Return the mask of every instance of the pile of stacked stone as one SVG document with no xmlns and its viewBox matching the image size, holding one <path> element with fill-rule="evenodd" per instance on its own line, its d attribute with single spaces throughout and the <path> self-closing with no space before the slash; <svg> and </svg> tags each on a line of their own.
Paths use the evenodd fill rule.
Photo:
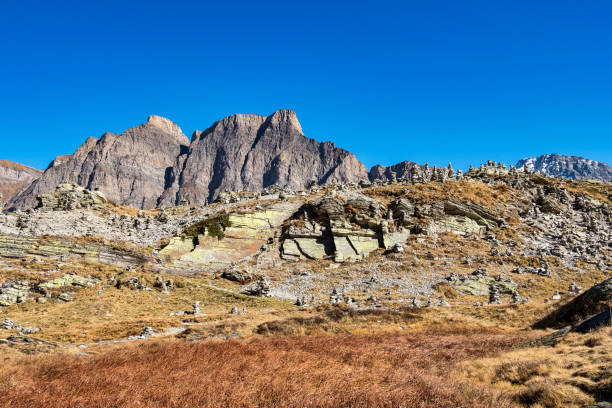
<svg viewBox="0 0 612 408">
<path fill-rule="evenodd" d="M 489 304 L 500 304 L 501 302 L 500 298 L 500 294 L 496 287 L 492 286 L 490 287 L 489 300 Z"/>
<path fill-rule="evenodd" d="M 529 302 L 529 298 L 528 298 L 521 296 L 519 292 L 517 291 L 516 291 L 512 293 L 512 295 L 511 302 L 517 304 L 522 304 L 527 303 Z"/>
<path fill-rule="evenodd" d="M 271 292 L 270 294 L 271 289 L 268 281 L 265 276 L 261 276 L 257 281 L 245 290 L 245 293 L 248 295 L 254 296 L 271 297 Z"/>
<path fill-rule="evenodd" d="M 573 294 L 579 294 L 582 290 L 583 289 L 574 282 L 573 282 L 569 285 L 568 292 L 568 293 Z"/>
<path fill-rule="evenodd" d="M 329 301 L 332 304 L 338 304 L 343 302 L 344 300 L 344 295 L 335 288 L 334 288 L 330 296 Z"/>
</svg>

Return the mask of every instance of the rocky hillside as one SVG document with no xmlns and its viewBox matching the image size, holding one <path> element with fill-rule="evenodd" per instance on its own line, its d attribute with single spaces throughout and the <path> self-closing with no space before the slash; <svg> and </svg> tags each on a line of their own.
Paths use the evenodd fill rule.
<svg viewBox="0 0 612 408">
<path fill-rule="evenodd" d="M 0 210 L 4 205 L 4 203 L 10 201 L 12 197 L 20 192 L 30 184 L 34 180 L 40 177 L 42 171 L 28 167 L 22 164 L 0 159 Z"/>
<path fill-rule="evenodd" d="M 213 200 L 223 191 L 259 190 L 275 184 L 291 189 L 303 189 L 313 182 L 320 184 L 335 182 L 356 182 L 368 179 L 367 169 L 353 155 L 329 142 L 320 143 L 303 135 L 301 127 L 294 112 L 289 110 L 280 110 L 267 117 L 256 115 L 233 115 L 217 122 L 204 132 L 195 131 L 190 142 L 178 126 L 169 120 L 158 116 L 151 116 L 145 124 L 129 129 L 120 135 L 107 132 L 100 139 L 90 138 L 71 155 L 56 158 L 42 176 L 9 202 L 14 209 L 27 209 L 35 204 L 37 195 L 51 193 L 60 183 L 76 184 L 93 191 L 101 191 L 109 200 L 141 209 L 148 209 L 163 205 L 175 205 L 181 203 L 200 205 Z"/>
<path fill-rule="evenodd" d="M 345 289 L 343 295 L 367 305 L 370 295 L 378 298 L 386 292 L 385 302 L 407 303 L 414 296 L 421 301 L 431 300 L 436 285 L 445 282 L 460 292 L 476 296 L 488 296 L 492 286 L 508 296 L 517 291 L 518 275 L 547 278 L 564 276 L 561 282 L 580 278 L 581 274 L 610 271 L 610 185 L 597 186 L 581 182 L 567 181 L 506 169 L 497 163 L 489 163 L 464 173 L 438 168 L 434 180 L 423 182 L 420 171 L 410 180 L 318 186 L 297 193 L 288 189 L 260 194 L 249 192 L 233 193 L 230 200 L 201 207 L 176 207 L 163 210 L 141 211 L 115 206 L 102 195 L 76 186 L 62 185 L 52 194 L 40 195 L 34 212 L 5 214 L 0 217 L 0 234 L 6 237 L 0 244 L 0 256 L 25 256 L 66 250 L 46 246 L 26 247 L 29 240 L 53 236 L 92 237 L 146 249 L 145 254 L 156 253 L 155 268 L 170 273 L 199 274 L 223 271 L 240 282 L 252 280 L 251 273 L 274 279 L 265 285 L 274 297 L 326 299 L 334 287 Z M 469 274 L 477 268 L 492 268 L 507 280 L 496 281 L 481 270 L 475 275 Z M 536 294 L 539 286 L 529 282 L 529 291 Z M 302 274 L 305 263 L 311 262 L 309 273 Z M 372 281 L 364 281 L 364 275 L 371 275 Z M 243 291 L 262 289 L 243 287 Z M 444 179 L 437 179 L 443 169 Z"/>
<path fill-rule="evenodd" d="M 591 335 L 565 328 L 549 334 L 532 330 L 538 320 L 555 329 L 593 314 L 609 311 L 612 262 L 612 184 L 553 178 L 490 162 L 464 173 L 447 168 L 415 167 L 413 174 L 389 174 L 390 180 L 355 183 L 330 183 L 297 191 L 276 186 L 253 192 L 222 193 L 214 204 L 141 210 L 112 203 L 102 193 L 63 183 L 50 194 L 38 195 L 34 210 L 0 214 L 0 358 L 36 353 L 87 355 L 88 361 L 103 351 L 133 362 L 123 354 L 129 345 L 153 337 L 174 347 L 181 342 L 208 339 L 237 339 L 229 343 L 207 342 L 202 344 L 237 345 L 245 337 L 249 348 L 249 356 L 263 336 L 325 335 L 326 349 L 342 339 L 392 339 L 399 354 L 389 361 L 406 361 L 406 350 L 414 350 L 405 339 L 420 332 L 419 344 L 441 348 L 440 360 L 448 361 L 450 344 L 465 352 L 465 332 L 483 338 L 477 356 L 494 358 L 489 349 L 505 334 L 514 338 L 508 347 L 533 340 L 542 356 L 531 362 L 533 350 L 516 350 L 508 357 L 466 372 L 476 376 L 488 367 L 495 372 L 518 372 L 535 364 L 546 368 L 542 375 L 558 378 L 558 370 L 569 370 L 560 386 L 570 387 L 565 400 L 598 398 L 609 390 L 610 352 L 609 327 Z M 169 353 L 169 360 L 143 370 L 139 361 L 137 371 L 151 373 L 158 367 L 184 367 L 192 383 L 193 364 L 175 364 L 181 353 Z M 24 359 L 17 359 L 15 369 L 0 371 L 0 396 L 15 390 L 14 374 Z M 446 403 L 436 406 L 535 406 L 491 403 L 489 398 L 483 405 Z M 520 394 L 532 386 L 527 375 L 512 391 Z M 455 368 L 445 367 L 439 371 L 444 385 Z M 422 356 L 432 354 L 420 348 L 414 354 L 422 371 Z M 77 388 L 82 389 L 82 365 L 77 365 Z M 339 354 L 345 371 L 347 351 L 360 356 L 353 348 Z M 288 378 L 307 378 L 301 359 L 300 371 Z M 55 163 L 50 169 L 73 162 L 75 157 Z M 201 370 L 219 380 L 216 372 L 203 366 Z M 578 389 L 572 385 L 578 377 L 585 378 Z M 549 347 L 548 337 L 553 336 L 558 348 Z M 432 330 L 439 330 L 443 337 L 432 339 Z M 377 353 L 370 361 L 387 361 Z M 53 367 L 73 367 L 74 361 Z M 320 366 L 320 352 L 312 363 Z M 33 376 L 30 364 L 24 376 Z M 402 405 L 404 397 L 389 405 Z M 43 377 L 37 390 L 49 381 Z M 493 376 L 488 387 L 499 383 Z M 31 400 L 15 395 L 14 401 Z M 48 395 L 61 395 L 53 388 Z M 65 403 L 45 406 L 71 406 Z"/>
<path fill-rule="evenodd" d="M 576 156 L 567 156 L 556 154 L 546 154 L 540 156 L 523 159 L 517 162 L 516 167 L 520 169 L 526 169 L 532 172 L 538 172 L 553 177 L 561 177 L 573 179 L 598 179 L 608 181 L 612 181 L 612 167 L 604 163 Z"/>
</svg>

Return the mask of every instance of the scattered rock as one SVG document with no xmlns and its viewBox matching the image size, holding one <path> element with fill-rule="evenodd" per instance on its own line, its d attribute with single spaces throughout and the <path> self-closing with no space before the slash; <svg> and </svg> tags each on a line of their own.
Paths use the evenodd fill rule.
<svg viewBox="0 0 612 408">
<path fill-rule="evenodd" d="M 267 297 L 271 296 L 270 291 L 270 287 L 268 282 L 264 275 L 262 276 L 252 285 L 245 290 L 245 294 L 253 296 L 260 296 Z"/>
<path fill-rule="evenodd" d="M 147 326 L 142 331 L 141 330 L 140 337 L 145 338 L 153 336 L 155 334 L 152 328 L 153 327 Z"/>
<path fill-rule="evenodd" d="M 65 292 L 58 295 L 57 299 L 64 302 L 70 302 L 74 300 L 74 299 L 69 293 L 65 293 Z"/>
<path fill-rule="evenodd" d="M 231 270 L 226 270 L 222 273 L 221 277 L 225 279 L 243 284 L 250 282 L 252 279 L 252 275 L 247 271 L 242 271 L 234 269 L 229 269 Z"/>
</svg>

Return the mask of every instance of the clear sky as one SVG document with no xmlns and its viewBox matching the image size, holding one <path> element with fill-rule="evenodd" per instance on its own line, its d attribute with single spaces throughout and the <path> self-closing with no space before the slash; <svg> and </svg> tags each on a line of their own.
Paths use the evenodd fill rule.
<svg viewBox="0 0 612 408">
<path fill-rule="evenodd" d="M 144 122 L 149 114 L 163 115 L 177 122 L 187 135 L 233 113 L 269 114 L 280 108 L 295 109 L 306 135 L 321 141 L 331 141 L 352 152 L 369 167 L 378 163 L 387 165 L 406 160 L 462 168 L 491 159 L 511 164 L 524 157 L 553 152 L 583 156 L 612 164 L 612 1 L 437 0 L 392 2 L 244 1 L 53 1 L 3 0 L 0 15 L 0 157 L 43 169 L 56 155 L 71 153 L 89 136 L 99 136 L 106 131 L 119 132 Z"/>
</svg>

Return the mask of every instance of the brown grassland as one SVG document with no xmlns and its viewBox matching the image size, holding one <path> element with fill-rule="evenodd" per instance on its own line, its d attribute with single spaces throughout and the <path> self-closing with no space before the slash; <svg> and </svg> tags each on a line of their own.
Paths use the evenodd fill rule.
<svg viewBox="0 0 612 408">
<path fill-rule="evenodd" d="M 0 369 L 0 402 L 6 407 L 86 407 L 153 406 L 176 407 L 292 407 L 301 406 L 324 407 L 492 407 L 511 407 L 515 403 L 502 393 L 471 385 L 450 374 L 456 364 L 467 359 L 491 356 L 524 340 L 525 334 L 495 334 L 466 329 L 452 330 L 446 329 L 403 334 L 345 335 L 322 335 L 291 337 L 259 337 L 248 340 L 209 340 L 198 342 L 187 342 L 175 340 L 155 341 L 108 347 L 90 356 L 39 356 L 15 360 Z"/>
</svg>

